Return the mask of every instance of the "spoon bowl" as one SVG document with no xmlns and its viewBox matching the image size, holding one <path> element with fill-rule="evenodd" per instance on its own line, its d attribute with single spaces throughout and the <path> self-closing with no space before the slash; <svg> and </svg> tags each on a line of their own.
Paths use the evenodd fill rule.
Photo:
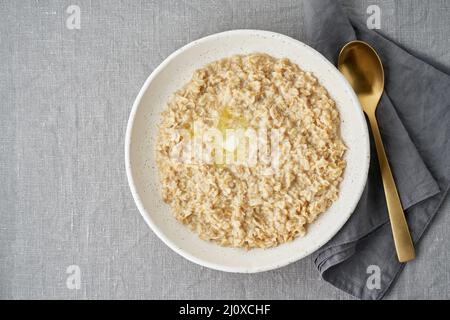
<svg viewBox="0 0 450 320">
<path fill-rule="evenodd" d="M 341 72 L 350 83 L 358 97 L 366 113 L 374 113 L 376 108 L 384 90 L 384 72 L 381 60 L 375 50 L 365 42 L 359 41 L 351 41 L 343 47 L 339 56 L 338 67 Z"/>
</svg>

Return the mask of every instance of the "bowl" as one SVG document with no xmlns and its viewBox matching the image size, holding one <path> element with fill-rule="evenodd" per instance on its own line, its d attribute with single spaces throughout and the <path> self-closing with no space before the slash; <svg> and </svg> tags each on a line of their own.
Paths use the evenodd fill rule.
<svg viewBox="0 0 450 320">
<path fill-rule="evenodd" d="M 321 54 L 305 44 L 287 36 L 273 32 L 256 30 L 234 30 L 208 36 L 190 43 L 170 55 L 154 70 L 145 82 L 134 102 L 128 122 L 125 141 L 125 153 L 126 171 L 133 198 L 141 214 L 148 225 L 163 242 L 180 255 L 193 262 L 209 268 L 230 272 L 248 273 L 265 271 L 278 268 L 298 260 L 316 251 L 333 237 L 350 217 L 361 196 L 367 178 L 370 154 L 368 132 L 364 115 L 354 91 L 337 69 Z M 302 69 L 313 73 L 335 101 L 340 114 L 342 139 L 348 148 L 345 157 L 347 164 L 340 187 L 339 197 L 326 212 L 322 213 L 316 221 L 308 226 L 307 234 L 292 241 L 273 248 L 248 250 L 237 248 L 222 247 L 216 244 L 202 240 L 174 218 L 168 205 L 163 202 L 160 196 L 159 183 L 154 151 L 160 114 L 165 107 L 171 95 L 189 81 L 194 71 L 213 61 L 237 54 L 247 54 L 256 52 L 265 53 L 278 58 L 286 57 L 298 65 Z"/>
</svg>

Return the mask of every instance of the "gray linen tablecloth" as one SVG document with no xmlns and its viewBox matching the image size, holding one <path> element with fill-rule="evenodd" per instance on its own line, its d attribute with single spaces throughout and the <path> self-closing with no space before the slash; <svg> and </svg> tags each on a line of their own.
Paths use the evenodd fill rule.
<svg viewBox="0 0 450 320">
<path fill-rule="evenodd" d="M 95 298 L 183 298 L 298 299 L 325 298 L 348 299 L 352 297 L 320 279 L 315 260 L 323 273 L 329 259 L 311 256 L 281 269 L 253 275 L 229 274 L 203 268 L 185 260 L 170 250 L 148 229 L 134 205 L 125 176 L 123 147 L 125 127 L 133 100 L 147 76 L 170 53 L 186 43 L 209 34 L 237 28 L 264 29 L 282 33 L 308 43 L 315 39 L 308 32 L 312 19 L 306 2 L 293 0 L 271 1 L 141 1 L 132 2 L 80 0 L 75 3 L 68 1 L 1 1 L 0 6 L 0 77 L 1 115 L 0 122 L 0 298 L 61 298 L 72 299 Z M 342 1 L 345 12 L 355 21 L 365 25 L 368 5 L 377 4 L 381 10 L 381 28 L 378 32 L 394 40 L 413 54 L 446 72 L 450 70 L 449 16 L 450 8 L 448 1 L 354 1 Z M 407 265 L 386 298 L 450 298 L 449 282 L 450 203 L 447 199 L 417 247 L 418 258 Z M 432 178 L 422 177 L 440 185 L 442 177 L 428 156 L 428 146 L 420 147 L 422 136 L 409 128 L 428 124 L 416 123 L 402 107 L 402 102 L 413 106 L 424 101 L 409 101 L 406 93 L 404 102 L 389 96 L 396 112 L 391 116 L 401 118 L 405 130 Z M 387 81 L 388 90 L 409 90 L 407 76 L 397 71 L 387 63 L 387 70 L 392 79 Z M 65 11 L 71 4 L 80 7 L 81 29 L 67 29 L 66 20 L 71 15 Z M 343 289 L 367 298 L 376 298 L 382 294 L 375 289 L 372 293 L 354 292 L 353 288 L 362 288 L 363 282 Z M 75 269 L 80 272 L 80 286 L 72 287 L 70 280 Z M 416 191 L 425 194 L 436 191 L 431 184 Z M 356 252 L 373 241 L 358 243 Z M 426 127 L 435 133 L 438 143 L 440 130 Z M 333 277 L 326 271 L 323 275 L 333 283 Z M 416 171 L 408 174 L 414 180 Z"/>
</svg>

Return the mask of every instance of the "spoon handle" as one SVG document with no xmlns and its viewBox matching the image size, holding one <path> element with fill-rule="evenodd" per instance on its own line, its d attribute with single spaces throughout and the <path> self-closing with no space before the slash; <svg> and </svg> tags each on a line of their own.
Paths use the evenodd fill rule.
<svg viewBox="0 0 450 320">
<path fill-rule="evenodd" d="M 415 252 L 414 248 L 407 223 L 390 167 L 388 162 L 383 144 L 374 111 L 372 114 L 368 116 L 376 147 L 382 178 L 387 206 L 395 245 L 399 262 L 406 262 L 415 259 Z"/>
</svg>

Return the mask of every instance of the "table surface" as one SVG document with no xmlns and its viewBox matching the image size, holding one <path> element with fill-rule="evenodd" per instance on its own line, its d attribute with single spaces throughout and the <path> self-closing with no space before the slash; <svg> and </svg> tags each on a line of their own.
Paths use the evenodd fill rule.
<svg viewBox="0 0 450 320">
<path fill-rule="evenodd" d="M 86 298 L 179 299 L 206 298 L 221 299 L 349 299 L 353 298 L 320 280 L 311 257 L 277 270 L 252 275 L 223 273 L 198 266 L 182 258 L 165 246 L 144 223 L 133 201 L 127 182 L 124 164 L 124 132 L 133 100 L 148 75 L 170 53 L 188 42 L 212 33 L 239 28 L 265 29 L 283 33 L 302 40 L 302 2 L 293 0 L 279 1 L 141 1 L 130 2 L 114 1 L 102 2 L 83 0 L 75 2 L 80 8 L 81 22 L 79 31 L 66 28 L 68 1 L 13 1 L 0 2 L 0 94 L 1 98 L 0 139 L 0 298 L 46 298 L 81 299 Z M 342 1 L 349 16 L 361 21 L 367 20 L 366 8 L 372 3 L 381 7 L 381 33 L 448 73 L 450 69 L 450 4 L 447 0 L 411 1 Z M 418 258 L 406 266 L 387 298 L 450 298 L 450 200 L 448 198 L 418 247 Z M 79 266 L 81 283 L 79 290 L 66 285 L 69 265 Z"/>
</svg>

